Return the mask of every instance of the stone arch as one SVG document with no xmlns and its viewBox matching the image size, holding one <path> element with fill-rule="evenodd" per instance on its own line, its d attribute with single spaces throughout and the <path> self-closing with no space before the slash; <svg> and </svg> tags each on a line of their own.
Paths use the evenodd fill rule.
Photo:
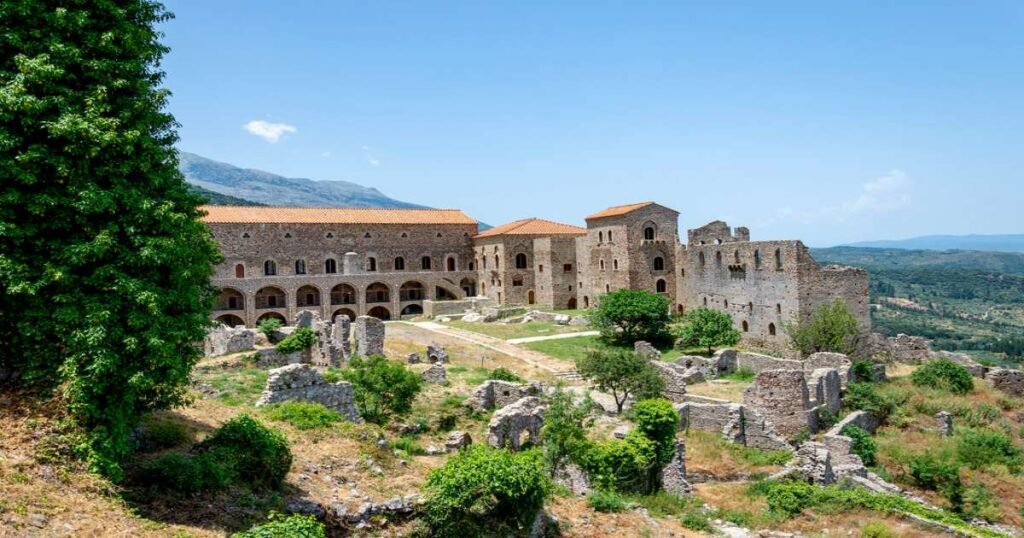
<svg viewBox="0 0 1024 538">
<path fill-rule="evenodd" d="M 468 278 L 463 278 L 460 282 L 460 287 L 463 291 L 467 297 L 471 297 L 476 296 L 476 284 L 475 280 Z"/>
<path fill-rule="evenodd" d="M 658 279 L 656 282 L 656 293 L 667 293 L 667 284 L 665 279 Z"/>
<path fill-rule="evenodd" d="M 368 256 L 366 262 L 366 272 L 376 272 L 378 269 L 377 258 L 373 256 Z"/>
<path fill-rule="evenodd" d="M 223 314 L 215 319 L 216 321 L 221 323 L 230 327 L 242 326 L 246 325 L 245 324 L 244 320 L 240 317 L 236 315 L 232 314 Z"/>
<path fill-rule="evenodd" d="M 526 253 L 517 253 L 515 256 L 515 269 L 526 269 L 528 266 L 528 259 Z"/>
<path fill-rule="evenodd" d="M 532 305 L 535 304 L 536 300 L 535 294 L 534 290 L 530 290 L 527 292 L 528 304 Z"/>
<path fill-rule="evenodd" d="M 403 302 L 408 301 L 423 301 L 426 297 L 425 288 L 423 284 L 417 281 L 409 281 L 402 284 L 399 291 L 399 300 Z"/>
<path fill-rule="evenodd" d="M 568 300 L 567 305 L 567 309 L 572 310 L 578 309 L 577 308 L 577 301 L 575 297 L 572 297 Z"/>
<path fill-rule="evenodd" d="M 301 259 L 297 259 L 294 264 L 294 274 L 298 275 L 302 275 L 306 274 L 306 265 L 305 260 Z"/>
<path fill-rule="evenodd" d="M 646 241 L 655 241 L 657 234 L 657 224 L 652 221 L 647 221 L 643 226 L 643 239 Z"/>
<path fill-rule="evenodd" d="M 270 319 L 276 319 L 281 322 L 282 326 L 286 324 L 286 320 L 284 316 L 279 313 L 275 312 L 266 312 L 258 317 L 256 321 L 257 325 L 265 320 Z"/>
<path fill-rule="evenodd" d="M 421 305 L 417 304 L 411 304 L 405 306 L 401 311 L 400 316 L 423 315 L 423 309 Z"/>
<path fill-rule="evenodd" d="M 332 321 L 339 316 L 343 315 L 348 317 L 352 321 L 354 321 L 356 317 L 356 312 L 348 308 L 341 308 L 334 311 L 331 317 Z"/>
<path fill-rule="evenodd" d="M 221 288 L 214 310 L 216 311 L 233 310 L 245 310 L 245 298 L 241 291 L 233 288 Z"/>
<path fill-rule="evenodd" d="M 426 271 L 427 270 L 431 270 L 432 265 L 432 261 L 430 256 L 422 256 L 421 259 L 421 269 Z"/>
<path fill-rule="evenodd" d="M 741 324 L 742 330 L 744 333 L 749 332 L 749 325 L 747 321 L 743 320 Z"/>
<path fill-rule="evenodd" d="M 390 311 L 386 308 L 382 306 L 375 306 L 368 311 L 367 315 L 386 321 L 390 320 L 391 316 Z"/>
<path fill-rule="evenodd" d="M 776 334 L 776 327 L 774 323 L 769 323 L 768 327 L 768 331 L 770 336 L 775 336 Z"/>
<path fill-rule="evenodd" d="M 652 265 L 654 271 L 665 271 L 665 260 L 663 254 L 659 253 L 653 258 Z"/>
<path fill-rule="evenodd" d="M 296 306 L 301 307 L 320 306 L 321 302 L 321 296 L 320 291 L 317 287 L 310 285 L 304 285 L 297 290 L 296 295 Z"/>
<path fill-rule="evenodd" d="M 283 290 L 274 286 L 268 286 L 258 290 L 255 295 L 255 306 L 257 309 L 278 308 L 283 308 L 287 307 L 287 296 Z"/>
<path fill-rule="evenodd" d="M 457 271 L 457 257 L 451 255 L 446 258 L 446 270 L 450 272 Z"/>
<path fill-rule="evenodd" d="M 370 304 L 375 303 L 386 303 L 390 301 L 390 289 L 386 284 L 379 282 L 375 282 L 368 286 L 366 289 L 365 295 L 366 303 Z"/>
<path fill-rule="evenodd" d="M 235 273 L 235 278 L 244 278 L 245 276 L 245 268 L 244 264 L 238 263 L 240 264 L 236 264 L 234 269 Z"/>
<path fill-rule="evenodd" d="M 330 300 L 332 305 L 337 305 L 356 304 L 356 289 L 350 285 L 344 283 L 335 285 L 330 292 Z"/>
<path fill-rule="evenodd" d="M 590 307 L 590 303 L 588 295 L 583 297 L 584 308 L 588 308 Z"/>
<path fill-rule="evenodd" d="M 325 261 L 325 274 L 337 274 L 337 263 L 336 259 L 332 258 L 327 258 Z"/>
<path fill-rule="evenodd" d="M 264 267 L 264 276 L 273 276 L 277 275 L 277 266 L 275 260 L 265 260 L 263 265 Z"/>
<path fill-rule="evenodd" d="M 458 295 L 450 290 L 440 285 L 435 285 L 435 300 L 454 300 L 458 299 Z"/>
</svg>

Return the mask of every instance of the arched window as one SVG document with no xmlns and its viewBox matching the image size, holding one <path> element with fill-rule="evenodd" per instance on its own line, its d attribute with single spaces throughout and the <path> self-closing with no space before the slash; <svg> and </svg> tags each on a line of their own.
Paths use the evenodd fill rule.
<svg viewBox="0 0 1024 538">
<path fill-rule="evenodd" d="M 609 293 L 610 291 L 610 286 L 611 285 L 607 284 L 605 286 L 606 293 Z"/>
<path fill-rule="evenodd" d="M 751 313 L 753 313 L 753 310 L 754 306 L 752 302 L 749 302 L 748 304 L 748 308 Z"/>
<path fill-rule="evenodd" d="M 375 257 L 368 257 L 367 260 L 367 271 L 372 272 L 376 272 L 377 270 L 377 261 Z"/>
<path fill-rule="evenodd" d="M 754 256 L 755 268 L 760 270 L 761 266 L 761 258 L 759 250 L 755 250 L 754 252 Z"/>
<path fill-rule="evenodd" d="M 518 269 L 523 269 L 527 268 L 527 257 L 525 253 L 520 253 L 515 256 L 515 267 Z"/>
<path fill-rule="evenodd" d="M 600 270 L 602 270 L 602 272 L 605 268 L 605 264 L 604 260 L 600 260 L 599 263 Z"/>
<path fill-rule="evenodd" d="M 264 276 L 273 276 L 277 274 L 276 263 L 272 260 L 267 260 L 264 264 Z"/>
<path fill-rule="evenodd" d="M 644 239 L 652 242 L 655 238 L 655 229 L 650 226 L 644 228 Z"/>
<path fill-rule="evenodd" d="M 245 276 L 245 269 L 243 264 L 236 264 L 235 269 L 235 277 L 238 278 L 244 278 Z"/>
<path fill-rule="evenodd" d="M 781 249 L 775 249 L 775 270 L 782 270 L 783 266 L 783 259 Z"/>
<path fill-rule="evenodd" d="M 394 270 L 397 271 L 404 271 L 405 269 L 405 262 L 403 257 L 396 257 L 394 261 Z"/>
<path fill-rule="evenodd" d="M 599 232 L 599 243 L 603 242 L 603 232 Z"/>
<path fill-rule="evenodd" d="M 608 241 L 611 242 L 613 241 L 613 238 L 612 231 L 609 231 L 608 234 Z"/>
<path fill-rule="evenodd" d="M 665 268 L 664 258 L 658 256 L 653 259 L 653 266 L 655 271 L 663 271 Z"/>
<path fill-rule="evenodd" d="M 776 306 L 776 310 L 777 314 L 781 315 L 782 313 L 782 309 L 781 304 L 777 304 Z"/>
<path fill-rule="evenodd" d="M 719 251 L 717 252 L 716 253 L 716 265 L 720 267 L 722 264 L 722 255 L 720 251 Z"/>
<path fill-rule="evenodd" d="M 613 270 L 618 270 L 619 266 L 617 259 L 614 259 L 613 262 Z"/>
<path fill-rule="evenodd" d="M 431 258 L 428 256 L 423 256 L 421 259 L 421 266 L 422 270 L 430 270 L 431 268 Z"/>
<path fill-rule="evenodd" d="M 329 274 L 333 274 L 337 273 L 337 264 L 336 260 L 332 258 L 325 259 L 325 273 Z"/>
<path fill-rule="evenodd" d="M 702 267 L 706 266 L 705 265 L 705 256 L 703 252 L 700 252 L 698 256 L 699 260 L 699 265 Z"/>
<path fill-rule="evenodd" d="M 500 260 L 499 256 L 495 255 L 494 258 L 495 270 L 500 269 Z"/>
<path fill-rule="evenodd" d="M 306 266 L 305 261 L 300 259 L 295 261 L 295 275 L 301 275 L 306 274 Z"/>
<path fill-rule="evenodd" d="M 447 266 L 447 271 L 455 271 L 457 270 L 457 266 L 456 259 L 453 257 L 448 257 L 446 262 Z"/>
<path fill-rule="evenodd" d="M 667 289 L 667 285 L 665 280 L 663 279 L 658 279 L 656 282 L 656 292 L 659 293 L 666 293 Z"/>
<path fill-rule="evenodd" d="M 749 326 L 747 321 L 745 319 L 742 323 L 742 331 L 745 332 L 749 332 Z"/>
<path fill-rule="evenodd" d="M 776 328 L 774 323 L 769 323 L 768 329 L 769 335 L 774 336 L 776 335 Z"/>
</svg>

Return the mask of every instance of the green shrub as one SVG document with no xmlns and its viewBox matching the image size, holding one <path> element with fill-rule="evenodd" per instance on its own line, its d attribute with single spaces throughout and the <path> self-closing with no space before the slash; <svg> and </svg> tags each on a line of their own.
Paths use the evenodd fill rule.
<svg viewBox="0 0 1024 538">
<path fill-rule="evenodd" d="M 669 400 L 659 398 L 638 401 L 629 414 L 636 424 L 636 429 L 654 443 L 659 468 L 669 463 L 674 456 L 676 445 L 676 432 L 679 422 L 679 414 Z"/>
<path fill-rule="evenodd" d="M 655 517 L 668 517 L 680 515 L 688 510 L 699 508 L 702 504 L 699 498 L 690 496 L 683 497 L 667 493 L 663 489 L 649 494 L 632 496 L 628 500 L 648 510 L 649 513 Z"/>
<path fill-rule="evenodd" d="M 560 468 L 567 460 L 580 465 L 593 443 L 587 438 L 586 430 L 592 423 L 590 416 L 592 404 L 588 396 L 581 404 L 574 403 L 572 394 L 565 391 L 560 387 L 556 387 L 555 392 L 551 395 L 548 408 L 545 412 L 544 423 L 541 432 L 545 461 L 549 469 L 554 470 Z"/>
<path fill-rule="evenodd" d="M 283 326 L 283 324 L 280 319 L 270 317 L 272 318 L 267 318 L 259 322 L 257 326 L 258 330 L 268 337 Z"/>
<path fill-rule="evenodd" d="M 654 343 L 667 340 L 669 336 L 667 328 L 670 321 L 668 299 L 658 294 L 644 290 L 619 289 L 600 297 L 597 305 L 590 314 L 591 324 L 601 332 L 602 338 L 607 341 L 631 345 L 639 339 Z"/>
<path fill-rule="evenodd" d="M 859 382 L 874 382 L 874 365 L 871 361 L 865 360 L 853 360 L 851 367 L 851 371 L 855 380 Z"/>
<path fill-rule="evenodd" d="M 862 410 L 871 414 L 883 422 L 892 414 L 896 407 L 895 403 L 887 399 L 880 395 L 873 384 L 857 382 L 858 383 L 849 383 L 843 398 L 843 405 L 852 410 Z"/>
<path fill-rule="evenodd" d="M 593 490 L 587 497 L 587 502 L 590 507 L 599 512 L 620 512 L 628 509 L 628 504 L 624 498 L 618 493 L 604 490 Z"/>
<path fill-rule="evenodd" d="M 185 423 L 163 416 L 151 416 L 142 421 L 143 429 L 142 444 L 144 449 L 150 451 L 173 447 L 183 444 L 190 439 L 190 429 Z"/>
<path fill-rule="evenodd" d="M 714 528 L 708 516 L 702 512 L 694 510 L 686 512 L 680 520 L 681 525 L 686 528 L 697 531 L 710 533 Z"/>
<path fill-rule="evenodd" d="M 224 462 L 215 456 L 208 454 L 192 455 L 172 452 L 144 464 L 140 467 L 139 482 L 143 485 L 180 493 L 193 493 L 224 488 L 235 479 L 229 462 Z"/>
<path fill-rule="evenodd" d="M 310 402 L 289 401 L 266 406 L 263 411 L 269 419 L 288 423 L 300 430 L 305 430 L 330 427 L 329 426 L 344 419 L 342 415 L 318 403 Z"/>
<path fill-rule="evenodd" d="M 964 493 L 964 505 L 963 512 L 966 518 L 979 518 L 991 522 L 998 521 L 1001 517 L 1001 512 L 1000 507 L 990 489 L 984 483 L 975 483 Z"/>
<path fill-rule="evenodd" d="M 717 376 L 720 378 L 741 382 L 752 382 L 756 377 L 756 373 L 748 367 L 741 367 L 734 371 Z"/>
<path fill-rule="evenodd" d="M 288 354 L 304 350 L 309 348 L 315 343 L 316 337 L 315 333 L 309 327 L 301 327 L 296 329 L 293 333 L 276 344 L 276 349 L 282 353 Z"/>
<path fill-rule="evenodd" d="M 593 444 L 585 457 L 583 464 L 591 480 L 598 488 L 628 493 L 652 493 L 659 486 L 654 478 L 660 466 L 658 462 L 658 450 L 655 444 L 638 430 L 634 429 L 628 433 L 623 440 L 612 439 Z"/>
<path fill-rule="evenodd" d="M 973 379 L 969 371 L 962 366 L 951 361 L 943 359 L 926 363 L 915 370 L 911 375 L 911 379 L 914 385 L 922 387 L 937 388 L 957 394 L 965 394 L 973 390 Z"/>
<path fill-rule="evenodd" d="M 838 299 L 832 303 L 823 305 L 814 312 L 809 320 L 786 324 L 785 328 L 792 341 L 794 347 L 805 357 L 817 352 L 835 352 L 849 355 L 855 352 L 859 339 L 863 332 L 857 320 L 843 301 Z"/>
<path fill-rule="evenodd" d="M 840 434 L 852 438 L 852 452 L 860 457 L 865 466 L 874 466 L 876 462 L 875 456 L 877 449 L 877 445 L 871 437 L 869 433 L 857 425 L 850 424 L 842 428 Z"/>
<path fill-rule="evenodd" d="M 862 527 L 858 537 L 863 538 L 898 538 L 898 534 L 892 531 L 884 524 L 880 522 L 869 522 Z"/>
<path fill-rule="evenodd" d="M 394 449 L 402 451 L 411 456 L 426 454 L 426 450 L 422 446 L 413 436 L 403 436 L 393 442 L 392 445 Z"/>
<path fill-rule="evenodd" d="M 423 382 L 421 377 L 398 362 L 390 361 L 381 355 L 369 358 L 355 357 L 350 361 L 349 368 L 342 372 L 344 379 L 352 383 L 357 407 L 365 421 L 377 424 L 385 424 L 392 414 L 403 414 L 410 411 L 413 401 L 422 388 Z"/>
<path fill-rule="evenodd" d="M 973 469 L 980 469 L 999 464 L 1006 465 L 1013 474 L 1019 473 L 1023 462 L 1021 449 L 1015 446 L 1011 438 L 1002 432 L 980 429 L 961 430 L 957 435 L 957 456 L 960 462 Z"/>
<path fill-rule="evenodd" d="M 695 346 L 707 349 L 709 356 L 715 347 L 732 346 L 739 342 L 741 335 L 734 327 L 733 319 L 728 313 L 705 307 L 700 307 L 685 313 L 685 323 L 678 334 L 684 346 Z"/>
<path fill-rule="evenodd" d="M 615 349 L 590 350 L 585 356 L 575 360 L 576 371 L 601 391 L 610 393 L 615 400 L 618 412 L 621 413 L 625 401 L 632 396 L 639 399 L 660 397 L 664 389 L 664 382 L 656 369 L 643 357 L 631 350 Z"/>
<path fill-rule="evenodd" d="M 449 459 L 443 467 L 433 470 L 428 476 L 426 485 L 425 520 L 430 528 L 432 536 L 451 537 L 503 534 L 501 528 L 511 529 L 517 533 L 529 528 L 536 514 L 551 493 L 552 486 L 539 451 L 531 450 L 516 453 L 480 445 L 474 445 Z"/>
<path fill-rule="evenodd" d="M 266 427 L 248 415 L 241 414 L 228 421 L 208 438 L 193 448 L 200 454 L 208 454 L 213 458 L 230 463 L 237 478 L 253 487 L 279 487 L 293 462 L 288 442 L 282 434 L 275 430 Z"/>
<path fill-rule="evenodd" d="M 963 504 L 964 487 L 960 477 L 958 463 L 950 458 L 928 452 L 912 458 L 909 466 L 911 479 L 915 486 L 939 492 L 948 500 L 955 511 L 961 511 Z"/>
<path fill-rule="evenodd" d="M 313 515 L 290 515 L 286 516 L 276 513 L 271 513 L 269 522 L 249 529 L 249 530 L 234 534 L 231 538 L 326 538 L 326 533 L 324 525 L 317 521 Z"/>
<path fill-rule="evenodd" d="M 515 372 L 503 367 L 499 367 L 492 370 L 488 375 L 488 379 L 495 380 L 499 380 L 517 383 L 521 383 L 525 380 L 519 376 Z"/>
</svg>

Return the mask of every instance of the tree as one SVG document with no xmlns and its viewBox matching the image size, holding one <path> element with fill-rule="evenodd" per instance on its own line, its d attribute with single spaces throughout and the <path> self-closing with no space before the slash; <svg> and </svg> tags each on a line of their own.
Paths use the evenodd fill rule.
<svg viewBox="0 0 1024 538">
<path fill-rule="evenodd" d="M 407 413 L 411 408 L 412 402 L 421 389 L 423 382 L 421 377 L 400 363 L 390 361 L 381 355 L 368 358 L 353 357 L 348 368 L 342 372 L 343 379 L 352 383 L 357 407 L 365 420 L 379 425 L 387 422 L 389 415 Z"/>
<path fill-rule="evenodd" d="M 622 343 L 630 345 L 639 340 L 654 342 L 666 340 L 669 336 L 667 329 L 670 319 L 668 300 L 663 296 L 644 290 L 620 289 L 602 296 L 597 306 L 591 314 L 591 323 L 601 331 L 602 336 L 606 341 Z"/>
<path fill-rule="evenodd" d="M 177 167 L 175 120 L 164 111 L 169 93 L 162 84 L 161 57 L 167 51 L 155 26 L 171 17 L 159 3 L 149 0 L 54 2 L 40 0 L 0 2 L 0 346 L 9 351 L 0 357 L 0 370 L 20 372 L 22 385 L 40 384 L 61 389 L 56 393 L 87 435 L 86 451 L 91 468 L 118 480 L 122 475 L 119 463 L 130 453 L 129 433 L 142 414 L 182 404 L 190 372 L 201 353 L 194 343 L 203 339 L 214 294 L 208 283 L 219 254 L 207 228 L 200 221 L 199 198 L 190 193 Z"/>
<path fill-rule="evenodd" d="M 686 324 L 681 328 L 680 336 L 685 345 L 706 347 L 710 355 L 714 347 L 731 346 L 739 342 L 741 335 L 733 326 L 733 320 L 728 313 L 704 307 L 700 307 L 689 312 L 685 316 Z"/>
<path fill-rule="evenodd" d="M 810 320 L 804 320 L 797 323 L 790 323 L 786 325 L 786 331 L 790 336 L 794 347 L 805 357 L 817 352 L 835 352 L 849 355 L 856 351 L 862 331 L 857 320 L 843 301 L 838 299 L 831 303 L 825 304 L 816 309 Z"/>
<path fill-rule="evenodd" d="M 550 397 L 549 405 L 544 416 L 544 423 L 541 433 L 543 442 L 545 461 L 549 470 L 553 472 L 562 466 L 566 460 L 577 464 L 591 444 L 585 433 L 593 422 L 590 415 L 593 404 L 588 395 L 579 405 L 573 401 L 573 395 L 558 386 Z"/>
<path fill-rule="evenodd" d="M 576 370 L 583 377 L 595 385 L 599 390 L 611 393 L 616 403 L 617 411 L 621 413 L 625 401 L 632 396 L 640 399 L 660 397 L 664 389 L 664 382 L 655 368 L 643 357 L 633 351 L 614 349 L 599 349 L 588 352 L 586 356 L 576 361 Z"/>
</svg>

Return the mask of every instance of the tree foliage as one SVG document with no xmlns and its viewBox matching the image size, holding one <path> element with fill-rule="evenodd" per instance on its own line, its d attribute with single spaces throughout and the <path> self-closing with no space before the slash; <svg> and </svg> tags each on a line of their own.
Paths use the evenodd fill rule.
<svg viewBox="0 0 1024 538">
<path fill-rule="evenodd" d="M 618 412 L 621 413 L 625 401 L 632 396 L 640 399 L 660 397 L 665 385 L 656 369 L 649 364 L 648 360 L 633 351 L 617 349 L 595 349 L 576 361 L 576 370 L 583 377 L 595 385 L 599 390 L 610 393 L 615 400 Z"/>
<path fill-rule="evenodd" d="M 554 470 L 560 468 L 567 460 L 576 463 L 580 461 L 581 457 L 589 447 L 590 443 L 585 432 L 593 423 L 590 414 L 593 404 L 588 396 L 579 405 L 573 401 L 573 395 L 557 386 L 555 392 L 550 396 L 549 404 L 544 416 L 544 423 L 541 433 L 543 442 L 545 461 L 549 469 Z"/>
<path fill-rule="evenodd" d="M 352 383 L 357 407 L 365 420 L 379 424 L 386 423 L 390 415 L 406 413 L 411 409 L 412 402 L 422 388 L 423 381 L 419 375 L 407 369 L 403 364 L 390 361 L 381 355 L 368 358 L 353 357 L 348 368 L 342 372 L 343 379 Z"/>
<path fill-rule="evenodd" d="M 836 301 L 820 306 L 812 315 L 810 320 L 804 320 L 786 325 L 786 330 L 790 337 L 794 346 L 802 355 L 807 356 L 819 352 L 835 352 L 849 355 L 855 352 L 863 332 L 857 320 L 843 301 L 837 299 Z"/>
<path fill-rule="evenodd" d="M 590 315 L 592 325 L 601 331 L 602 338 L 607 341 L 632 345 L 635 341 L 644 340 L 654 343 L 668 339 L 668 326 L 671 320 L 669 312 L 669 303 L 666 298 L 658 294 L 644 290 L 620 289 L 602 296 L 597 306 Z"/>
<path fill-rule="evenodd" d="M 680 331 L 680 337 L 684 345 L 706 347 L 710 355 L 715 347 L 731 346 L 737 344 L 742 336 L 733 326 L 733 319 L 728 313 L 704 307 L 699 307 L 688 312 L 685 316 L 686 323 Z"/>
<path fill-rule="evenodd" d="M 175 120 L 165 110 L 169 93 L 162 87 L 161 56 L 167 51 L 155 26 L 171 17 L 157 1 L 131 0 L 116 3 L 93 0 L 57 4 L 40 0 L 0 2 L 0 319 L 0 346 L 13 351 L 0 355 L 0 369 L 19 371 L 25 384 L 36 382 L 54 385 L 80 424 L 90 432 L 88 446 L 91 467 L 116 479 L 122 475 L 119 463 L 130 452 L 129 433 L 143 413 L 182 404 L 190 371 L 201 353 L 194 343 L 203 338 L 214 294 L 208 284 L 219 255 L 206 226 L 200 222 L 199 198 L 191 194 L 177 169 Z"/>
</svg>

